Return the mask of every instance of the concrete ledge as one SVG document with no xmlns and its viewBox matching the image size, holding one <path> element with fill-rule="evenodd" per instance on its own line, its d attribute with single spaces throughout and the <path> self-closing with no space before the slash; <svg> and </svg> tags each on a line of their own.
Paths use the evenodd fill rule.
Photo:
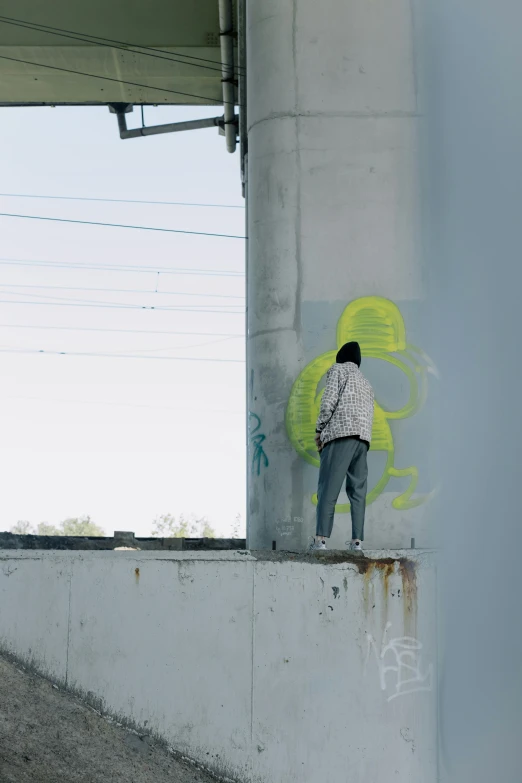
<svg viewBox="0 0 522 783">
<path fill-rule="evenodd" d="M 363 574 L 370 564 L 390 565 L 405 562 L 418 562 L 436 557 L 437 549 L 392 549 L 370 550 L 360 553 L 344 550 L 329 550 L 310 553 L 304 552 L 261 550 L 247 550 L 243 548 L 192 548 L 173 550 L 152 549 L 145 550 L 125 548 L 122 552 L 114 549 L 82 549 L 25 547 L 4 549 L 0 548 L 0 562 L 15 559 L 64 559 L 78 558 L 82 560 L 105 560 L 109 558 L 150 561 L 195 562 L 226 562 L 235 563 L 239 561 L 277 563 L 304 563 L 321 566 L 336 565 L 353 565 Z"/>
<path fill-rule="evenodd" d="M 246 544 L 245 539 L 213 538 L 136 538 L 133 532 L 116 531 L 112 537 L 51 536 L 21 535 L 4 532 L 0 532 L 0 549 L 75 550 L 112 550 L 119 548 L 160 551 L 209 550 L 245 549 Z"/>
</svg>

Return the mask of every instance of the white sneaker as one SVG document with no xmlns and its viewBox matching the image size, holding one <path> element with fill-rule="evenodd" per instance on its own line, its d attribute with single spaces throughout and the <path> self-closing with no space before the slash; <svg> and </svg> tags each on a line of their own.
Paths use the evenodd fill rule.
<svg viewBox="0 0 522 783">
<path fill-rule="evenodd" d="M 308 548 L 308 551 L 312 551 L 325 550 L 327 549 L 326 544 L 324 540 L 317 540 L 313 537 L 312 540 Z"/>
<path fill-rule="evenodd" d="M 362 541 L 350 541 L 345 543 L 347 544 L 349 550 L 356 551 L 363 551 L 362 545 Z"/>
</svg>

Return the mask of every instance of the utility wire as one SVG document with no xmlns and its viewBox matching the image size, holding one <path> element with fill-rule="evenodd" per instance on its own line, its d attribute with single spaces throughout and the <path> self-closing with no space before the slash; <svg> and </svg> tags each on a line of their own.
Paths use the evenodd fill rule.
<svg viewBox="0 0 522 783">
<path fill-rule="evenodd" d="M 28 27 L 41 32 L 59 33 L 64 34 L 64 37 L 76 36 L 81 38 L 85 42 L 96 43 L 98 46 L 100 41 L 114 48 L 113 44 L 121 45 L 125 51 L 134 51 L 130 47 L 135 47 L 135 53 L 145 55 L 152 53 L 166 54 L 167 58 L 160 59 L 168 59 L 172 57 L 174 53 L 155 47 L 142 46 L 138 44 L 129 44 L 123 41 L 95 35 L 91 34 L 84 34 L 62 28 L 51 26 L 1 15 L 0 18 L 6 24 L 10 23 L 15 26 L 20 26 Z M 217 70 L 221 71 L 223 64 L 221 60 L 216 60 L 178 53 L 175 53 L 175 58 L 182 57 L 187 59 L 211 64 L 213 66 L 218 66 Z M 238 63 L 235 67 L 239 72 L 243 68 Z"/>
<path fill-rule="evenodd" d="M 154 274 L 172 274 L 204 276 L 244 277 L 244 273 L 231 270 L 218 270 L 192 269 L 172 267 L 153 267 L 126 265 L 114 265 L 92 264 L 72 263 L 0 258 L 0 265 L 29 266 L 57 268 L 78 269 L 86 271 L 99 271 Z"/>
<path fill-rule="evenodd" d="M 155 348 L 145 349 L 141 349 L 141 353 L 145 354 L 164 353 L 169 353 L 173 351 L 183 351 L 195 348 L 205 347 L 210 345 L 214 345 L 235 339 L 230 337 L 226 337 L 198 343 L 182 346 L 175 346 Z M 135 353 L 135 349 L 128 351 L 124 350 L 120 350 L 119 354 L 126 355 L 130 355 Z"/>
<path fill-rule="evenodd" d="M 179 202 L 161 201 L 145 200 L 125 199 L 64 196 L 27 194 L 9 193 L 0 193 L 0 197 L 5 198 L 18 198 L 56 200 L 79 201 L 111 203 L 121 203 L 172 206 L 195 207 L 209 208 L 238 209 L 245 210 L 244 205 L 219 204 L 192 203 L 190 202 Z"/>
<path fill-rule="evenodd" d="M 114 333 L 123 334 L 186 336 L 222 337 L 232 339 L 245 339 L 245 334 L 230 333 L 163 330 L 123 329 L 114 328 L 92 327 L 64 326 L 25 324 L 9 324 L 1 323 L 0 328 L 11 329 L 29 329 L 38 331 L 43 330 L 59 331 L 80 332 Z"/>
<path fill-rule="evenodd" d="M 78 404 L 85 405 L 138 408 L 158 410 L 171 410 L 179 412 L 182 408 L 182 411 L 191 410 L 208 413 L 221 413 L 229 415 L 245 415 L 245 411 L 233 411 L 221 409 L 204 408 L 200 409 L 196 408 L 192 409 L 188 409 L 183 401 L 179 402 L 178 406 L 167 406 L 147 404 L 140 404 L 116 402 L 107 401 L 85 400 L 57 399 L 21 395 L 0 397 L 0 402 L 23 400 L 62 404 Z"/>
<path fill-rule="evenodd" d="M 166 57 L 154 51 L 141 51 L 142 47 L 138 44 L 134 45 L 127 45 L 121 42 L 115 40 L 111 43 L 106 43 L 105 39 L 94 36 L 63 30 L 38 23 L 30 22 L 19 20 L 15 21 L 7 17 L 0 16 L 0 23 L 21 28 L 45 33 L 59 37 L 66 38 L 109 48 L 114 49 L 118 49 L 127 52 L 162 60 L 185 65 L 191 67 L 201 68 L 217 72 L 222 73 L 221 63 L 217 62 L 216 66 L 187 62 L 178 58 L 178 54 L 165 52 Z M 182 57 L 186 55 L 179 55 Z"/>
<path fill-rule="evenodd" d="M 120 309 L 148 311 L 158 311 L 206 313 L 215 313 L 225 315 L 245 315 L 245 311 L 229 311 L 214 309 L 197 309 L 181 306 L 164 306 L 144 305 L 122 304 L 102 303 L 60 302 L 46 302 L 24 301 L 0 300 L 0 304 L 15 305 L 49 306 L 58 307 L 79 307 L 109 309 Z"/>
<path fill-rule="evenodd" d="M 194 311 L 206 312 L 208 307 L 212 305 L 213 311 L 237 312 L 239 308 L 243 308 L 240 312 L 244 312 L 244 304 L 235 304 L 231 303 L 223 304 L 208 303 L 200 304 L 173 304 L 159 305 L 160 309 L 175 310 L 179 309 L 190 312 Z M 22 295 L 37 299 L 54 300 L 48 303 L 60 302 L 67 302 L 96 304 L 100 301 L 96 299 L 85 299 L 78 297 L 70 296 L 64 297 L 53 294 L 41 294 L 26 292 Z M 15 296 L 21 296 L 23 292 L 5 290 L 0 292 L 4 295 Z M 101 304 L 125 305 L 128 303 L 101 300 Z M 151 296 L 156 297 L 156 292 L 148 292 Z"/>
<path fill-rule="evenodd" d="M 220 105 L 229 104 L 234 106 L 239 105 L 234 101 L 225 101 L 223 100 L 167 88 L 137 83 L 126 80 L 64 68 L 18 58 L 10 57 L 6 55 L 0 55 L 0 59 L 61 72 L 82 76 L 114 83 L 127 85 L 145 89 L 159 91 L 171 94 L 198 99 L 206 103 L 211 103 Z"/>
<path fill-rule="evenodd" d="M 150 289 L 136 289 L 93 287 L 83 287 L 31 284 L 22 284 L 0 283 L 0 288 L 13 288 L 78 291 L 109 293 L 118 293 L 171 295 L 195 297 L 227 299 L 237 299 L 244 300 L 245 296 L 236 295 L 209 293 L 171 291 L 161 291 Z"/>
<path fill-rule="evenodd" d="M 26 219 L 86 225 L 91 225 L 153 231 L 189 235 L 239 239 L 244 240 L 245 236 L 222 234 L 218 233 L 193 231 L 135 225 L 106 223 L 95 221 L 87 221 L 31 215 L 25 215 L 9 213 L 0 213 L 0 217 L 5 217 Z"/>
<path fill-rule="evenodd" d="M 114 358 L 139 359 L 170 361 L 204 362 L 223 363 L 233 363 L 244 364 L 244 360 L 240 359 L 214 358 L 184 357 L 155 356 L 136 354 L 132 355 L 128 354 L 85 352 L 77 352 L 61 351 L 38 349 L 22 349 L 0 348 L 0 353 L 7 354 L 33 354 L 53 356 L 70 356 L 81 357 Z"/>
<path fill-rule="evenodd" d="M 141 349 L 141 352 L 147 354 L 176 351 L 182 351 L 194 348 L 204 347 L 229 341 L 234 338 L 219 338 L 208 341 L 182 346 L 176 346 L 156 348 L 146 349 Z M 120 351 L 121 353 L 126 354 L 133 353 L 135 349 L 131 351 Z"/>
</svg>

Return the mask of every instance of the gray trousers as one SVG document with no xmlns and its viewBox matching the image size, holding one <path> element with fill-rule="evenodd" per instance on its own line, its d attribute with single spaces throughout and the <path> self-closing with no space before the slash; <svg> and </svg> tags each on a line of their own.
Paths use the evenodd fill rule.
<svg viewBox="0 0 522 783">
<path fill-rule="evenodd" d="M 327 443 L 321 452 L 318 491 L 317 520 L 316 535 L 330 537 L 332 531 L 336 504 L 345 478 L 346 478 L 346 490 L 351 506 L 352 530 L 352 539 L 363 540 L 368 471 L 367 460 L 368 444 L 356 438 L 347 437 L 334 440 Z"/>
</svg>

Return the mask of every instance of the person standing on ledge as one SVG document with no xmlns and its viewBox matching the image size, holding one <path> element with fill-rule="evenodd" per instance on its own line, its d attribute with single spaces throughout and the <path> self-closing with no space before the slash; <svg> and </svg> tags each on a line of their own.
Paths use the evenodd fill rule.
<svg viewBox="0 0 522 783">
<path fill-rule="evenodd" d="M 348 548 L 361 551 L 364 534 L 364 525 L 368 474 L 367 455 L 370 446 L 374 411 L 374 391 L 360 370 L 361 354 L 359 343 L 350 341 L 339 350 L 335 363 L 327 373 L 326 383 L 316 427 L 316 444 L 320 453 L 316 536 L 310 546 L 310 550 L 326 550 L 325 539 L 331 536 L 336 505 L 345 477 L 347 494 L 351 505 L 352 539 Z"/>
</svg>

